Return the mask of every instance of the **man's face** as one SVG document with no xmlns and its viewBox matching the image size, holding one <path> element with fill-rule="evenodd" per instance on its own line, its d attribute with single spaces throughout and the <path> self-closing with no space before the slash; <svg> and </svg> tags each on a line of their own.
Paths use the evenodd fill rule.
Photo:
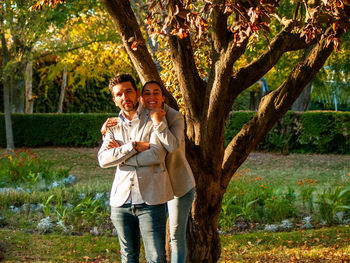
<svg viewBox="0 0 350 263">
<path fill-rule="evenodd" d="M 125 112 L 129 112 L 136 111 L 138 102 L 138 94 L 133 87 L 131 82 L 127 81 L 128 82 L 123 82 L 115 85 L 113 88 L 113 100 L 115 103 L 121 110 Z"/>
<path fill-rule="evenodd" d="M 165 99 L 165 98 L 162 94 L 161 88 L 155 83 L 150 83 L 145 86 L 143 92 L 141 99 L 141 101 L 146 108 L 150 110 L 158 108 L 162 108 L 162 105 Z"/>
</svg>

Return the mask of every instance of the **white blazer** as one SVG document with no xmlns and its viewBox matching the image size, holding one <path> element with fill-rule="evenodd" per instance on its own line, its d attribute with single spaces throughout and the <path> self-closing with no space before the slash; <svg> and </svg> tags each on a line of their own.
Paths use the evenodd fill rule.
<svg viewBox="0 0 350 263">
<path fill-rule="evenodd" d="M 185 146 L 184 119 L 181 113 L 172 108 L 167 105 L 164 105 L 164 109 L 166 112 L 166 116 L 167 126 L 160 132 L 156 132 L 157 135 L 164 148 L 168 151 L 165 161 L 168 172 L 175 197 L 180 197 L 184 195 L 195 186 L 195 180 L 190 166 L 186 158 Z"/>
<path fill-rule="evenodd" d="M 128 199 L 130 192 L 130 172 L 136 172 L 141 195 L 144 201 L 151 205 L 162 204 L 173 198 L 174 194 L 172 188 L 171 182 L 165 167 L 165 162 L 166 151 L 163 147 L 158 138 L 154 132 L 154 126 L 151 120 L 147 109 L 143 109 L 140 114 L 140 119 L 139 128 L 136 135 L 136 141 L 144 141 L 150 143 L 150 149 L 139 153 L 133 148 L 131 142 L 127 143 L 123 142 L 123 133 L 120 121 L 115 126 L 108 128 L 104 140 L 111 138 L 115 140 L 119 143 L 120 147 L 114 148 L 107 150 L 103 142 L 98 154 L 98 160 L 101 167 L 105 168 L 113 166 L 117 166 L 111 192 L 110 205 L 116 207 L 122 206 Z M 160 128 L 165 127 L 163 126 L 156 129 L 161 132 Z"/>
</svg>

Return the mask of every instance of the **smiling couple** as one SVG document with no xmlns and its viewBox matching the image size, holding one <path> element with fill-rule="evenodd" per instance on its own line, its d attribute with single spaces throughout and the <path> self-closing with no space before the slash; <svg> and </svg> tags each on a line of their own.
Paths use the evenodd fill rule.
<svg viewBox="0 0 350 263">
<path fill-rule="evenodd" d="M 140 98 L 133 77 L 128 74 L 120 74 L 111 79 L 109 86 L 116 106 L 120 108 L 119 117 L 107 119 L 101 129 L 104 139 L 98 154 L 99 165 L 103 168 L 117 166 L 110 197 L 111 213 L 111 219 L 117 231 L 120 245 L 122 262 L 139 262 L 140 244 L 140 236 L 142 236 L 147 262 L 165 262 L 166 213 L 168 210 L 172 253 L 171 258 L 172 263 L 186 261 L 186 229 L 189 212 L 193 201 L 195 183 L 191 169 L 186 159 L 185 154 L 184 120 L 181 114 L 164 103 L 164 89 L 157 81 L 149 81 L 143 85 Z"/>
</svg>

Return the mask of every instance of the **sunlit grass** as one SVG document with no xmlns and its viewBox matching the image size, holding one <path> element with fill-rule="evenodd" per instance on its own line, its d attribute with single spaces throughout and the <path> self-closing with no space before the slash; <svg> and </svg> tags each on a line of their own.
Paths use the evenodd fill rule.
<svg viewBox="0 0 350 263">
<path fill-rule="evenodd" d="M 221 236 L 222 250 L 222 254 L 219 262 L 349 262 L 350 258 L 350 226 L 325 228 L 314 230 L 273 233 L 260 232 L 245 234 L 227 235 Z M 95 262 L 120 262 L 119 246 L 116 237 L 108 236 L 101 236 L 95 237 L 90 235 L 74 236 L 66 236 L 54 234 L 48 234 L 44 235 L 36 234 L 29 234 L 23 231 L 6 229 L 0 229 L 0 246 L 6 261 L 19 262 Z M 142 250 L 141 257 L 141 262 L 145 262 L 144 253 Z"/>
<path fill-rule="evenodd" d="M 349 256 L 349 245 L 343 245 L 349 243 L 350 232 L 348 227 L 339 227 L 323 228 L 318 230 L 272 233 L 260 232 L 221 236 L 223 247 L 221 262 L 326 262 L 327 257 L 337 263 Z M 100 262 L 112 262 L 120 260 L 117 238 L 110 236 L 110 232 L 104 232 L 102 236 L 94 237 L 89 234 L 68 236 L 57 234 L 51 234 L 41 235 L 35 230 L 37 222 L 42 218 L 42 214 L 29 212 L 21 212 L 6 218 L 6 228 L 0 229 L 0 250 L 6 249 L 5 260 L 15 262 L 34 262 L 38 261 L 47 262 L 92 262 L 96 259 Z M 291 186 L 300 192 L 302 188 L 314 188 L 319 192 L 328 187 L 336 186 L 346 177 L 350 170 L 350 156 L 340 155 L 295 154 L 287 156 L 270 153 L 252 153 L 238 172 L 254 179 L 254 183 L 257 188 L 264 186 L 286 189 Z M 62 189 L 52 189 L 45 192 L 34 192 L 30 194 L 23 192 L 16 192 L 0 195 L 0 217 L 2 208 L 7 212 L 9 205 L 17 205 L 44 202 L 52 193 L 56 196 L 62 193 L 66 200 L 72 199 L 79 193 L 90 193 L 109 192 L 114 176 L 114 168 L 102 169 L 98 166 L 97 159 L 98 148 L 35 148 L 29 150 L 34 152 L 40 158 L 51 161 L 56 169 L 72 167 L 70 173 L 78 178 L 73 185 Z M 6 154 L 5 149 L 0 149 L 0 154 Z"/>
</svg>

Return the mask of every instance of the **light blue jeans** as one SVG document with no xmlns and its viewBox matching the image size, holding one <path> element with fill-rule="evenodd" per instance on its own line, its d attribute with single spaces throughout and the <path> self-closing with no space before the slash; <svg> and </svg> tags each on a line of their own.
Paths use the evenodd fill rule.
<svg viewBox="0 0 350 263">
<path fill-rule="evenodd" d="M 126 204 L 121 207 L 111 207 L 111 220 L 117 231 L 120 245 L 122 261 L 124 263 L 139 263 L 140 245 L 140 234 L 141 234 L 145 250 L 147 262 L 153 262 L 162 263 L 166 261 L 165 250 L 166 217 L 166 208 L 165 204 L 157 205 L 150 205 L 144 204 L 136 205 Z"/>
<path fill-rule="evenodd" d="M 175 197 L 174 199 L 167 202 L 169 218 L 169 222 L 171 245 L 172 250 L 171 255 L 171 263 L 182 263 L 186 262 L 187 249 L 186 240 L 186 232 L 189 213 L 191 208 L 194 197 L 194 189 L 191 190 L 181 197 Z"/>
</svg>

